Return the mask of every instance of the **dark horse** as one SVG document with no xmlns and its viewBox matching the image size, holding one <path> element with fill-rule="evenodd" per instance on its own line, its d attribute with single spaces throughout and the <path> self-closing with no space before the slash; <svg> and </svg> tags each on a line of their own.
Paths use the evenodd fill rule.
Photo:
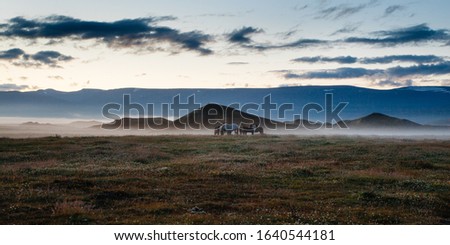
<svg viewBox="0 0 450 245">
<path fill-rule="evenodd" d="M 234 123 L 229 123 L 231 124 L 223 124 L 219 126 L 215 127 L 214 134 L 215 135 L 223 135 L 226 133 L 228 134 L 226 135 L 230 135 L 234 132 L 235 134 L 239 134 L 238 133 L 239 126 L 238 125 Z"/>
<path fill-rule="evenodd" d="M 263 128 L 261 126 L 257 126 L 253 124 L 249 127 L 247 127 L 243 126 L 239 128 L 239 131 L 241 135 L 247 135 L 247 133 L 251 133 L 253 135 L 258 132 L 261 134 L 265 133 L 264 132 Z"/>
</svg>

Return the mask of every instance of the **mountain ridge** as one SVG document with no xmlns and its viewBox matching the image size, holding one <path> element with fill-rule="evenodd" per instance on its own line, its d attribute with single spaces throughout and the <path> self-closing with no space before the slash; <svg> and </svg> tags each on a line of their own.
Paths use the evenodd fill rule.
<svg viewBox="0 0 450 245">
<path fill-rule="evenodd" d="M 363 117 L 351 120 L 345 120 L 338 122 L 334 124 L 342 127 L 344 124 L 350 128 L 383 128 L 387 127 L 394 128 L 418 128 L 424 126 L 424 125 L 419 124 L 409 120 L 393 117 L 381 113 L 375 112 L 370 114 Z"/>
<path fill-rule="evenodd" d="M 298 120 L 291 122 L 281 122 L 275 121 L 252 114 L 241 111 L 237 109 L 217 104 L 207 104 L 178 119 L 172 121 L 168 119 L 159 117 L 153 118 L 125 118 L 117 119 L 110 123 L 101 125 L 102 128 L 111 129 L 120 129 L 121 127 L 127 129 L 144 129 L 148 128 L 157 129 L 212 129 L 224 123 L 235 123 L 241 126 L 252 124 L 266 128 L 275 129 L 318 129 L 314 123 L 306 120 Z M 370 129 L 418 129 L 445 128 L 443 127 L 422 125 L 409 120 L 394 117 L 380 113 L 375 112 L 363 117 L 350 120 L 344 120 L 332 124 L 330 128 Z M 214 110 L 213 114 L 209 113 Z M 325 127 L 324 123 L 321 128 Z"/>
<path fill-rule="evenodd" d="M 349 102 L 348 106 L 341 113 L 341 119 L 358 118 L 376 112 L 401 118 L 405 118 L 423 124 L 432 124 L 436 122 L 450 124 L 450 87 L 443 86 L 425 87 L 408 87 L 385 90 L 381 90 L 343 85 L 339 86 L 308 86 L 265 88 L 200 89 L 163 89 L 123 88 L 107 90 L 95 89 L 85 89 L 73 92 L 64 92 L 51 89 L 26 92 L 18 92 L 12 91 L 0 92 L 0 115 L 4 117 L 46 117 L 92 119 L 105 119 L 102 115 L 102 109 L 105 104 L 112 103 L 123 105 L 123 95 L 128 93 L 131 97 L 131 103 L 138 103 L 142 105 L 147 113 L 147 103 L 153 103 L 155 108 L 153 115 L 141 115 L 139 116 L 156 117 L 163 115 L 161 105 L 165 103 L 171 103 L 178 94 L 182 103 L 186 102 L 188 97 L 194 95 L 196 102 L 202 106 L 212 103 L 227 105 L 237 103 L 242 106 L 247 103 L 262 104 L 265 96 L 271 95 L 271 101 L 279 106 L 290 102 L 294 106 L 294 110 L 286 112 L 286 118 L 280 118 L 275 111 L 270 115 L 271 119 L 279 121 L 291 121 L 296 120 L 292 115 L 302 113 L 302 107 L 309 103 L 315 103 L 325 106 L 325 94 L 333 93 L 333 106 L 340 102 Z M 324 112 L 311 113 L 310 120 L 324 121 Z M 254 112 L 259 116 L 264 116 L 261 111 Z M 118 114 L 123 118 L 123 113 L 119 109 Z"/>
</svg>

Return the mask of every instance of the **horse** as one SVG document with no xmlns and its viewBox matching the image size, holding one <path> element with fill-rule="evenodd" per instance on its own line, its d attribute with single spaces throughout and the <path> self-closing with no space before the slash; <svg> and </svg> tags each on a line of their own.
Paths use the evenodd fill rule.
<svg viewBox="0 0 450 245">
<path fill-rule="evenodd" d="M 240 134 L 242 135 L 242 134 L 246 135 L 248 133 L 252 133 L 250 134 L 254 135 L 254 133 L 258 132 L 261 134 L 265 133 L 264 132 L 264 129 L 260 126 L 257 127 L 257 126 L 253 124 L 249 127 L 246 127 L 244 126 L 240 128 L 239 129 Z"/>
<path fill-rule="evenodd" d="M 229 124 L 225 124 L 221 125 L 218 129 L 218 133 L 220 132 L 221 135 L 224 135 L 225 131 L 228 135 L 230 135 L 234 132 L 236 134 L 238 134 L 239 126 L 237 124 L 233 123 Z M 216 130 L 215 133 L 216 135 Z"/>
<path fill-rule="evenodd" d="M 221 125 L 217 126 L 214 128 L 214 135 L 219 135 L 220 133 L 220 129 Z"/>
</svg>

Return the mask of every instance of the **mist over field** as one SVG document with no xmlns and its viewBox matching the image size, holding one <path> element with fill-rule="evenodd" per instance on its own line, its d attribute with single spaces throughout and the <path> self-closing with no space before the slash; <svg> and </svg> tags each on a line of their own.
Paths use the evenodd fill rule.
<svg viewBox="0 0 450 245">
<path fill-rule="evenodd" d="M 140 136 L 175 135 L 214 135 L 214 129 L 135 129 L 125 129 L 121 128 L 117 129 L 103 129 L 99 126 L 103 122 L 95 121 L 78 121 L 72 122 L 73 119 L 60 119 L 60 123 L 52 124 L 48 122 L 55 122 L 55 119 L 31 118 L 26 119 L 34 119 L 40 121 L 28 121 L 21 123 L 24 119 L 18 118 L 10 119 L 8 124 L 0 123 L 0 137 L 13 138 L 28 138 L 51 137 L 55 136 L 62 137 L 70 137 L 123 136 Z M 264 134 L 271 135 L 321 136 L 377 137 L 383 138 L 426 139 L 438 139 L 445 140 L 450 139 L 450 131 L 448 128 L 424 129 L 402 129 L 376 128 L 354 129 L 307 129 L 303 128 L 297 129 L 282 129 L 267 129 Z M 250 137 L 253 135 L 226 135 L 220 137 Z"/>
</svg>

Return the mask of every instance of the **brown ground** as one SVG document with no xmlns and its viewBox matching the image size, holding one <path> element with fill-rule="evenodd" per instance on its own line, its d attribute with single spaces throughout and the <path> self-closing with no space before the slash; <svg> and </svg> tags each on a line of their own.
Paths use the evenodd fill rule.
<svg viewBox="0 0 450 245">
<path fill-rule="evenodd" d="M 412 140 L 351 137 L 245 136 L 218 137 L 208 136 L 158 136 L 142 137 L 94 137 L 68 138 L 54 137 L 30 139 L 0 139 L 0 224 L 450 224 L 450 140 Z"/>
</svg>

